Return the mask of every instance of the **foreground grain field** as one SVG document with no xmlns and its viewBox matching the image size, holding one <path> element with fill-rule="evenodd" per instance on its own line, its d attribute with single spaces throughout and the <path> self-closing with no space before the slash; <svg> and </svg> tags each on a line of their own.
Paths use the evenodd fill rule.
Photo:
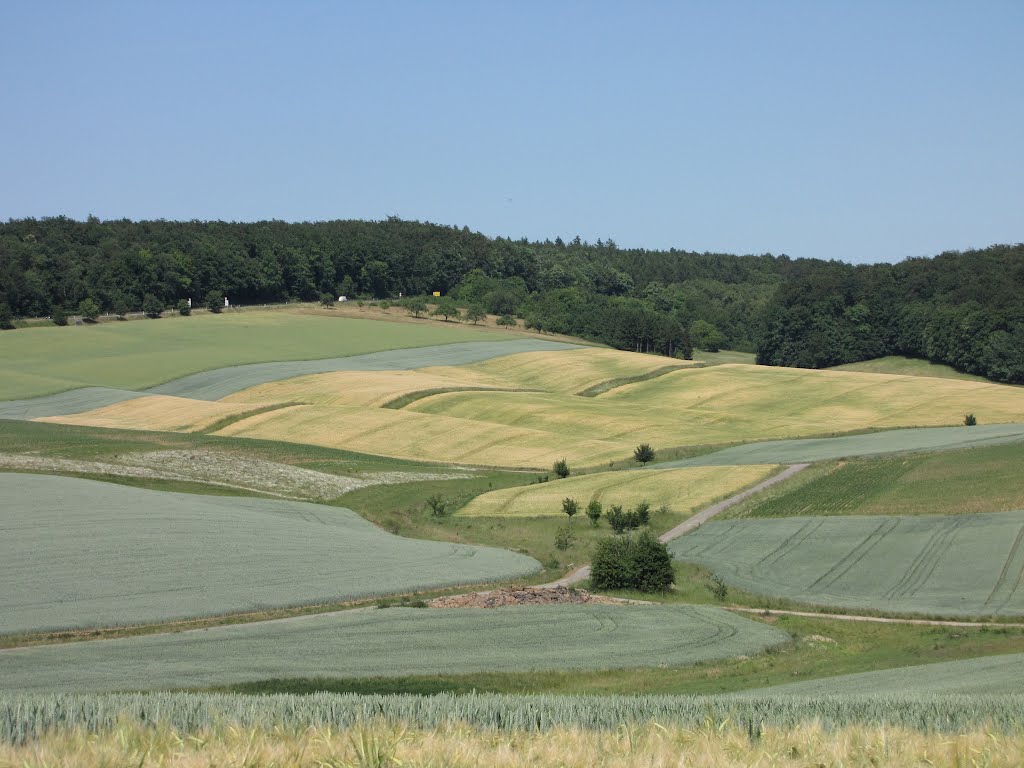
<svg viewBox="0 0 1024 768">
<path fill-rule="evenodd" d="M 74 478 L 0 473 L 0 584 L 0 634 L 55 629 L 123 625 L 309 603 L 328 602 L 447 585 L 482 582 L 525 575 L 540 568 L 534 559 L 498 549 L 407 539 L 386 533 L 349 510 L 305 503 L 248 498 L 212 497 L 151 491 Z"/>
<path fill-rule="evenodd" d="M 93 691 L 211 686 L 277 677 L 352 677 L 433 674 L 458 670 L 465 672 L 677 666 L 741 655 L 750 655 L 790 640 L 788 635 L 767 625 L 742 618 L 717 608 L 640 605 L 553 605 L 491 609 L 370 609 L 169 634 L 142 636 L 108 641 L 32 647 L 0 652 L 0 676 L 7 690 Z"/>
<path fill-rule="evenodd" d="M 257 362 L 310 360 L 355 355 L 382 350 L 419 347 L 466 341 L 499 341 L 515 334 L 460 325 L 433 323 L 396 323 L 350 318 L 338 318 L 280 310 L 231 313 L 80 326 L 29 328 L 0 336 L 0 358 L 5 362 L 0 374 L 0 399 L 26 398 L 86 386 L 138 390 L 196 372 Z"/>
<path fill-rule="evenodd" d="M 580 502 L 580 514 L 591 499 L 599 500 L 606 509 L 615 503 L 629 508 L 646 499 L 654 509 L 665 506 L 673 512 L 685 516 L 696 509 L 764 479 L 779 468 L 771 465 L 744 465 L 746 466 L 693 468 L 670 470 L 641 470 L 626 472 L 604 472 L 573 477 L 532 485 L 495 491 L 478 496 L 459 512 L 460 517 L 533 517 L 542 516 L 565 517 L 560 506 L 564 498 L 571 497 Z"/>
<path fill-rule="evenodd" d="M 720 575 L 727 582 L 747 591 L 818 605 L 889 612 L 959 616 L 1024 615 L 1024 511 L 985 514 L 945 516 L 806 517 L 712 521 L 669 545 L 676 558 L 701 565 Z"/>
<path fill-rule="evenodd" d="M 970 695 L 1017 694 L 1024 690 L 1024 654 L 999 655 L 830 677 L 756 690 L 742 695 L 764 695 L 775 696 L 870 695 L 874 696 L 955 694 Z"/>
<path fill-rule="evenodd" d="M 1024 735 L 1017 729 L 994 733 L 990 725 L 977 724 L 958 734 L 931 732 L 916 723 L 907 727 L 865 724 L 829 729 L 810 719 L 790 727 L 737 723 L 734 718 L 707 714 L 705 720 L 686 725 L 662 725 L 662 720 L 648 720 L 609 730 L 564 725 L 550 728 L 502 726 L 499 734 L 490 722 L 473 727 L 457 721 L 424 728 L 414 722 L 388 722 L 370 717 L 354 725 L 340 727 L 335 723 L 317 727 L 249 727 L 229 721 L 198 732 L 151 724 L 147 718 L 131 718 L 96 733 L 63 729 L 25 743 L 0 746 L 0 765 L 24 768 L 136 766 L 153 764 L 169 768 L 243 765 L 247 768 L 304 768 L 311 766 L 443 766 L 447 768 L 677 768 L 682 765 L 697 768 L 776 768 L 780 766 L 903 766 L 1017 768 L 1024 762 Z"/>
</svg>

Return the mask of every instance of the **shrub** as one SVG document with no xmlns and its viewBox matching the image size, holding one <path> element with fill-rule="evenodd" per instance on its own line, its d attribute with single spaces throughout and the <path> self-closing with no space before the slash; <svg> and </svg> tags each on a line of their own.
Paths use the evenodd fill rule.
<svg viewBox="0 0 1024 768">
<path fill-rule="evenodd" d="M 964 426 L 977 426 L 977 419 L 973 413 L 967 413 L 964 418 Z"/>
<path fill-rule="evenodd" d="M 648 443 L 643 443 L 634 448 L 634 460 L 642 465 L 645 465 L 655 459 L 656 454 L 653 448 Z"/>
<path fill-rule="evenodd" d="M 645 531 L 635 536 L 607 538 L 599 543 L 591 565 L 591 584 L 596 589 L 634 589 L 648 593 L 668 590 L 674 580 L 672 561 L 667 546 Z"/>
<path fill-rule="evenodd" d="M 445 498 L 439 494 L 434 494 L 427 499 L 426 504 L 430 511 L 432 517 L 438 518 L 447 517 L 449 504 Z"/>
<path fill-rule="evenodd" d="M 517 321 L 513 316 L 508 314 L 501 315 L 496 321 L 496 324 L 500 326 L 513 327 L 517 325 Z"/>
<path fill-rule="evenodd" d="M 650 521 L 650 504 L 645 499 L 635 506 L 634 512 L 640 525 L 649 525 Z"/>
<path fill-rule="evenodd" d="M 712 574 L 710 582 L 706 586 L 718 602 L 724 602 L 728 593 L 728 588 L 723 579 L 716 574 Z"/>
<path fill-rule="evenodd" d="M 320 297 L 319 301 L 320 305 L 329 308 L 333 308 L 335 303 L 335 298 L 333 294 L 323 293 Z"/>
<path fill-rule="evenodd" d="M 387 312 L 391 305 L 390 301 L 382 301 L 379 303 L 379 307 L 383 312 Z"/>
<path fill-rule="evenodd" d="M 190 316 L 191 312 L 191 307 L 187 299 L 182 299 L 177 302 L 176 308 L 180 315 L 185 316 Z"/>
<path fill-rule="evenodd" d="M 13 313 L 10 306 L 7 302 L 2 302 L 0 305 L 0 330 L 10 330 L 14 328 L 13 319 Z"/>
<path fill-rule="evenodd" d="M 579 512 L 579 504 L 574 498 L 566 497 L 562 502 L 562 511 L 569 517 L 570 521 L 573 516 Z"/>
<path fill-rule="evenodd" d="M 153 294 L 145 294 L 142 307 L 144 313 L 150 318 L 155 319 L 160 317 L 165 307 L 161 301 Z"/>
<path fill-rule="evenodd" d="M 78 308 L 83 320 L 91 323 L 96 322 L 100 312 L 100 308 L 97 302 L 89 296 L 81 301 Z"/>
<path fill-rule="evenodd" d="M 557 532 L 555 538 L 555 547 L 561 551 L 565 551 L 575 543 L 576 538 L 573 532 L 569 526 L 562 526 Z"/>
<path fill-rule="evenodd" d="M 570 469 L 565 458 L 564 458 L 555 462 L 551 470 L 560 478 L 564 478 L 570 476 Z"/>
<path fill-rule="evenodd" d="M 204 303 L 207 309 L 212 313 L 216 314 L 221 312 L 223 308 L 223 297 L 219 291 L 215 290 L 211 290 L 205 295 Z"/>
<path fill-rule="evenodd" d="M 68 323 L 66 310 L 61 305 L 53 306 L 51 313 L 51 319 L 56 326 L 66 326 Z"/>
<path fill-rule="evenodd" d="M 596 499 L 591 499 L 586 509 L 586 515 L 590 519 L 592 527 L 597 527 L 603 512 L 601 502 Z"/>
</svg>

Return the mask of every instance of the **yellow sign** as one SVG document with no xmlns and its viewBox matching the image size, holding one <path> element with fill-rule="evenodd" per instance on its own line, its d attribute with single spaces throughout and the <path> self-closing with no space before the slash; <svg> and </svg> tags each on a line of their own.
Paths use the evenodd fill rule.
<svg viewBox="0 0 1024 768">
<path fill-rule="evenodd" d="M 433 294 L 434 297 L 439 297 L 441 296 L 441 292 L 439 291 L 434 291 Z"/>
</svg>

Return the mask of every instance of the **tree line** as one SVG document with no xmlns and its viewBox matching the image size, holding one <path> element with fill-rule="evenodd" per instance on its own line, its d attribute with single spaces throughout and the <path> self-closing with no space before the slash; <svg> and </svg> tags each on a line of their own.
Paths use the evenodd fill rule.
<svg viewBox="0 0 1024 768">
<path fill-rule="evenodd" d="M 203 304 L 216 293 L 238 304 L 317 300 L 326 295 L 388 299 L 439 293 L 492 314 L 521 317 L 533 328 L 587 338 L 625 349 L 684 357 L 693 346 L 710 352 L 722 347 L 757 353 L 760 363 L 818 368 L 891 353 L 922 357 L 1002 381 L 1024 381 L 1024 320 L 1019 300 L 1024 294 L 1024 247 L 1016 245 L 868 266 L 767 254 L 743 255 L 620 248 L 611 240 L 534 241 L 487 237 L 468 229 L 392 218 L 381 221 L 263 222 L 84 220 L 54 217 L 0 222 L 0 326 L 15 318 L 80 312 L 80 307 L 118 313 L 162 306 L 171 307 L 188 298 Z"/>
</svg>

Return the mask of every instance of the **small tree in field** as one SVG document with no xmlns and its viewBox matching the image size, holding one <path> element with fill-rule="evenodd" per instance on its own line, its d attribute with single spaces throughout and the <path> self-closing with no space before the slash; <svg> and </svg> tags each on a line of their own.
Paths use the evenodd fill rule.
<svg viewBox="0 0 1024 768">
<path fill-rule="evenodd" d="M 145 294 L 142 307 L 144 314 L 152 319 L 156 319 L 160 317 L 164 309 L 163 303 L 153 294 Z"/>
<path fill-rule="evenodd" d="M 508 314 L 504 314 L 499 317 L 496 321 L 497 326 L 510 327 L 514 327 L 518 325 L 517 320 L 513 316 Z"/>
<path fill-rule="evenodd" d="M 118 320 L 125 320 L 128 313 L 130 311 L 129 302 L 126 296 L 122 293 L 118 293 L 113 297 L 112 304 L 112 310 Z"/>
<path fill-rule="evenodd" d="M 574 515 L 578 513 L 579 509 L 579 504 L 574 498 L 566 497 L 562 502 L 562 511 L 569 517 L 570 521 Z"/>
<path fill-rule="evenodd" d="M 51 319 L 54 324 L 58 326 L 66 326 L 68 323 L 66 311 L 62 305 L 57 305 L 52 308 L 51 315 Z"/>
<path fill-rule="evenodd" d="M 323 293 L 320 297 L 319 302 L 321 306 L 329 308 L 333 308 L 335 303 L 335 297 L 331 294 L 327 293 Z"/>
<path fill-rule="evenodd" d="M 647 526 L 650 522 L 650 512 L 651 506 L 649 502 L 644 500 L 637 504 L 633 511 L 640 525 Z"/>
<path fill-rule="evenodd" d="M 564 458 L 555 462 L 552 469 L 553 473 L 557 475 L 560 478 L 567 478 L 570 474 L 570 469 L 565 458 Z"/>
<path fill-rule="evenodd" d="M 215 290 L 211 290 L 205 295 L 204 304 L 211 313 L 221 313 L 223 306 L 223 297 L 219 291 Z"/>
<path fill-rule="evenodd" d="M 434 494 L 427 499 L 427 506 L 429 509 L 432 517 L 441 518 L 446 517 L 448 513 L 448 501 L 439 494 Z"/>
<path fill-rule="evenodd" d="M 100 312 L 100 308 L 96 301 L 89 296 L 80 302 L 79 307 L 79 312 L 82 316 L 83 320 L 92 323 L 96 322 Z"/>
<path fill-rule="evenodd" d="M 597 527 L 603 511 L 602 506 L 600 501 L 596 499 L 591 499 L 586 509 L 586 514 L 589 519 L 593 527 Z"/>
<path fill-rule="evenodd" d="M 635 448 L 634 453 L 634 460 L 642 465 L 645 465 L 655 459 L 656 454 L 653 448 L 648 443 L 642 443 Z"/>
<path fill-rule="evenodd" d="M 967 413 L 964 418 L 964 426 L 977 426 L 977 419 L 973 413 Z"/>
<path fill-rule="evenodd" d="M 182 299 L 177 302 L 177 310 L 181 316 L 190 316 L 191 312 L 191 307 L 187 299 Z"/>
<path fill-rule="evenodd" d="M 430 314 L 434 316 L 443 316 L 445 322 L 448 322 L 450 318 L 458 319 L 460 315 L 458 308 L 452 298 L 445 297 L 438 300 L 437 306 Z"/>
<path fill-rule="evenodd" d="M 473 304 L 466 311 L 465 319 L 475 325 L 481 321 L 487 320 L 487 312 L 482 306 Z"/>
<path fill-rule="evenodd" d="M 591 584 L 596 589 L 633 589 L 649 593 L 665 591 L 672 585 L 674 578 L 671 556 L 666 545 L 644 531 L 637 535 L 604 539 L 599 544 L 591 565 Z"/>
<path fill-rule="evenodd" d="M 413 316 L 418 318 L 427 312 L 427 302 L 422 298 L 418 297 L 414 297 L 403 300 L 403 307 Z"/>
</svg>

